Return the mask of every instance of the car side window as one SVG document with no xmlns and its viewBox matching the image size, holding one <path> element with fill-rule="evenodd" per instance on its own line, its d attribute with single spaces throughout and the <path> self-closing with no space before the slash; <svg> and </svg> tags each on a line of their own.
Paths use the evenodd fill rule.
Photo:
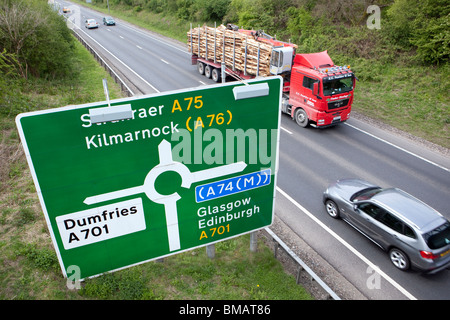
<svg viewBox="0 0 450 320">
<path fill-rule="evenodd" d="M 410 227 L 402 221 L 397 218 L 389 213 L 387 211 L 384 215 L 380 216 L 380 217 L 379 221 L 383 223 L 387 226 L 396 231 L 402 234 L 411 238 L 416 238 L 416 236 L 414 232 L 411 227 Z"/>
<path fill-rule="evenodd" d="M 378 220 L 390 228 L 400 233 L 403 233 L 403 222 L 399 220 L 399 219 L 387 212 L 384 215 L 380 216 Z"/>
<path fill-rule="evenodd" d="M 410 237 L 411 238 L 416 238 L 416 236 L 413 230 L 408 225 L 404 224 L 403 230 L 403 234 L 406 236 Z"/>
<path fill-rule="evenodd" d="M 411 238 L 417 238 L 412 228 L 382 208 L 370 203 L 362 203 L 357 207 L 368 215 L 375 219 L 379 221 L 388 227 L 402 234 Z"/>
<path fill-rule="evenodd" d="M 304 76 L 303 83 L 303 87 L 308 88 L 312 90 L 313 90 L 313 86 L 315 82 L 318 82 L 318 80 Z"/>
<path fill-rule="evenodd" d="M 358 208 L 368 215 L 372 217 L 372 218 L 376 218 L 381 212 L 382 214 L 382 209 L 377 206 L 370 203 L 362 203 L 358 205 Z"/>
</svg>

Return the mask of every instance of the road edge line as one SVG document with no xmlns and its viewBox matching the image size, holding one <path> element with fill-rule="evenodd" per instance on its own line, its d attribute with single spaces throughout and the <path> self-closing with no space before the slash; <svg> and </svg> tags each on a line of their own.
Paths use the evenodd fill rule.
<svg viewBox="0 0 450 320">
<path fill-rule="evenodd" d="M 348 126 L 365 134 L 371 137 L 389 145 L 397 149 L 415 157 L 428 163 L 439 168 L 444 170 L 450 173 L 450 169 L 447 168 L 443 166 L 425 158 L 417 154 L 407 150 L 406 149 L 399 146 L 386 140 L 366 131 L 351 124 L 347 123 L 344 123 Z"/>
</svg>

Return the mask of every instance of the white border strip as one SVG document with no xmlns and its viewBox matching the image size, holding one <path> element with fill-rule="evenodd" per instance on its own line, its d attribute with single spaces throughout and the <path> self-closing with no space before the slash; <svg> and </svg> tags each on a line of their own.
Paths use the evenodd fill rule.
<svg viewBox="0 0 450 320">
<path fill-rule="evenodd" d="M 346 125 L 374 138 L 389 145 L 415 157 L 435 166 L 448 172 L 450 172 L 450 169 L 447 168 L 427 159 L 414 153 L 394 144 L 388 141 L 368 132 L 348 123 L 345 123 Z"/>
<path fill-rule="evenodd" d="M 158 93 L 161 91 L 157 89 L 151 84 L 141 76 L 137 73 L 121 60 L 116 56 L 108 50 L 102 45 L 97 41 L 85 32 L 80 28 L 78 28 L 80 32 L 81 32 L 91 39 L 93 41 L 99 46 L 113 57 L 123 65 L 130 71 L 134 74 L 145 83 L 154 90 Z"/>
</svg>

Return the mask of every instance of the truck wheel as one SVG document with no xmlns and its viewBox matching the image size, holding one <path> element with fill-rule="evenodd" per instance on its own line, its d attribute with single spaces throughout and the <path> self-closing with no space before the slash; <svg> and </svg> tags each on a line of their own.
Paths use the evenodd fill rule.
<svg viewBox="0 0 450 320">
<path fill-rule="evenodd" d="M 204 63 L 203 63 L 199 61 L 197 62 L 197 66 L 199 74 L 203 75 L 205 72 L 205 67 Z"/>
<path fill-rule="evenodd" d="M 221 78 L 221 70 L 217 68 L 214 68 L 212 71 L 212 75 L 211 73 L 212 79 L 216 82 L 220 82 Z"/>
<path fill-rule="evenodd" d="M 205 75 L 207 78 L 211 78 L 212 68 L 210 65 L 206 65 L 205 68 Z"/>
<path fill-rule="evenodd" d="M 308 126 L 309 121 L 308 117 L 306 113 L 303 109 L 299 108 L 295 113 L 295 120 L 298 125 L 305 128 L 306 127 Z"/>
</svg>

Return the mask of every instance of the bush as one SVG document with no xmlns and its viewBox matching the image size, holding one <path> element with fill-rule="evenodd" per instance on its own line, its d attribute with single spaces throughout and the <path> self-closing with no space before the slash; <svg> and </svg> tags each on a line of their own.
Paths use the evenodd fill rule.
<svg viewBox="0 0 450 320">
<path fill-rule="evenodd" d="M 383 29 L 386 34 L 395 44 L 400 45 L 403 50 L 416 50 L 416 59 L 425 64 L 438 64 L 448 62 L 450 55 L 450 4 L 444 0 L 428 0 L 424 1 L 416 0 L 396 0 L 387 11 L 387 26 Z"/>
<path fill-rule="evenodd" d="M 426 20 L 422 28 L 417 29 L 415 36 L 411 39 L 411 43 L 417 47 L 417 54 L 416 56 L 418 60 L 424 63 L 439 64 L 448 61 L 450 56 L 450 14 L 439 18 Z"/>
<path fill-rule="evenodd" d="M 73 53 L 74 44 L 74 40 L 62 17 L 47 5 L 47 1 L 37 0 L 24 1 L 22 0 L 0 0 L 0 51 L 4 51 L 14 55 L 17 60 L 19 72 L 22 77 L 27 78 L 29 73 L 38 77 L 49 77 L 54 78 L 67 76 L 72 70 L 71 57 Z"/>
<path fill-rule="evenodd" d="M 40 248 L 37 244 L 33 243 L 26 243 L 28 244 L 21 243 L 16 244 L 18 248 L 15 252 L 17 256 L 24 256 L 36 267 L 44 271 L 52 270 L 54 271 L 58 270 L 59 264 L 55 251 L 53 249 L 45 248 Z"/>
</svg>

